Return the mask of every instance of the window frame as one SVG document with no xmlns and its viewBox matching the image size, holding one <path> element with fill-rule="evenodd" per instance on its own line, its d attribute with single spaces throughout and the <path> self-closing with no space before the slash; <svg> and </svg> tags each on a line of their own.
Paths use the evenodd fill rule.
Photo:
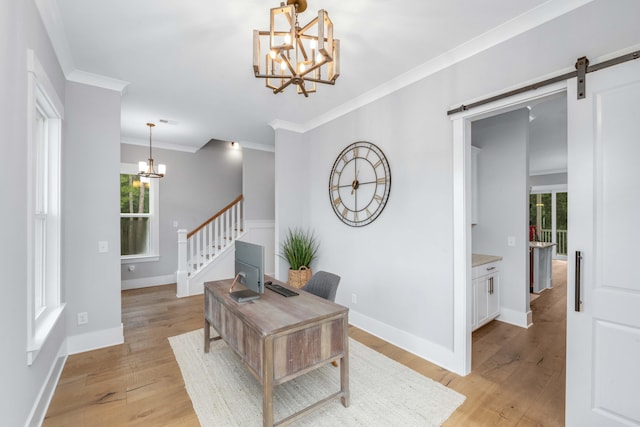
<svg viewBox="0 0 640 427">
<path fill-rule="evenodd" d="M 124 214 L 120 213 L 120 218 L 129 217 L 149 217 L 149 250 L 147 254 L 125 255 L 120 255 L 121 264 L 126 264 L 140 262 L 150 262 L 159 260 L 159 179 L 149 178 L 149 214 Z M 120 168 L 120 174 L 134 175 L 138 175 L 139 171 L 138 164 L 125 163 L 121 163 Z"/>
<path fill-rule="evenodd" d="M 63 105 L 41 64 L 30 48 L 27 52 L 27 70 L 28 74 L 27 99 L 27 204 L 29 218 L 27 228 L 27 364 L 32 365 L 51 332 L 63 314 L 65 305 L 61 300 L 61 168 L 62 123 L 64 111 Z"/>
</svg>

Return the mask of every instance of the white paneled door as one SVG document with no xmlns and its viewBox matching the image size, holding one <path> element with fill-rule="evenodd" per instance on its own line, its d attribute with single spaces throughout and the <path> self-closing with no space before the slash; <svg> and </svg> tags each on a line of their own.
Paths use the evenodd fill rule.
<svg viewBox="0 0 640 427">
<path fill-rule="evenodd" d="M 577 100 L 576 78 L 568 82 L 568 166 L 569 210 L 568 227 L 570 231 L 569 252 L 567 331 L 566 426 L 640 426 L 640 59 L 587 74 L 585 99 Z M 576 273 L 581 277 L 579 311 L 575 311 Z M 583 258 L 576 264 L 577 250 Z"/>
</svg>

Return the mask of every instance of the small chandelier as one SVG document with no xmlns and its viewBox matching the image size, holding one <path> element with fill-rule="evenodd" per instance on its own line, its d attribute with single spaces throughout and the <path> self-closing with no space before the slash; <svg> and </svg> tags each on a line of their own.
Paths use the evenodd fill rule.
<svg viewBox="0 0 640 427">
<path fill-rule="evenodd" d="M 278 8 L 270 8 L 270 31 L 253 30 L 253 66 L 255 78 L 266 78 L 266 86 L 276 94 L 281 92 L 291 84 L 297 85 L 298 94 L 304 94 L 307 98 L 309 93 L 316 91 L 316 83 L 334 84 L 340 73 L 340 41 L 333 38 L 333 25 L 325 10 L 318 10 L 318 16 L 301 28 L 298 21 L 298 13 L 307 10 L 307 0 L 287 0 L 287 5 L 283 1 Z M 268 50 L 265 56 L 261 57 L 261 39 L 267 43 L 268 38 Z"/>
<path fill-rule="evenodd" d="M 152 156 L 152 134 L 151 136 L 152 129 L 156 124 L 150 123 L 145 124 L 149 127 L 149 154 L 148 163 L 143 161 L 139 161 L 139 176 L 145 178 L 161 178 L 165 176 L 166 170 L 166 166 L 163 164 L 158 165 L 158 170 L 156 171 L 154 167 L 154 160 Z"/>
</svg>

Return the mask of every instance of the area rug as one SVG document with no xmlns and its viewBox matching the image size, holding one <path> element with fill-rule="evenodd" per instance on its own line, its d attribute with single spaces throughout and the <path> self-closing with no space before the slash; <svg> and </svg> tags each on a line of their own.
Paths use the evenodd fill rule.
<svg viewBox="0 0 640 427">
<path fill-rule="evenodd" d="M 465 396 L 398 363 L 350 338 L 349 340 L 351 405 L 346 409 L 338 399 L 296 421 L 294 426 L 439 426 L 465 401 Z M 244 366 L 237 355 L 221 340 L 212 342 L 209 354 L 203 353 L 203 329 L 168 338 L 180 367 L 186 387 L 196 413 L 202 426 L 262 426 L 262 390 L 259 383 Z M 339 390 L 339 368 L 328 365 L 276 387 L 274 391 L 274 410 L 275 420 L 279 420 L 304 407 Z"/>
</svg>

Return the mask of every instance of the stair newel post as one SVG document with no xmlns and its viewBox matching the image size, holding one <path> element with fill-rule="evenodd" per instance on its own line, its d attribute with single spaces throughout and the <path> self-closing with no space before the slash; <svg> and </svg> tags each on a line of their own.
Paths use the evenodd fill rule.
<svg viewBox="0 0 640 427">
<path fill-rule="evenodd" d="M 189 296 L 188 281 L 188 273 L 187 250 L 187 229 L 178 229 L 178 268 L 176 272 L 177 293 L 177 297 Z"/>
</svg>

